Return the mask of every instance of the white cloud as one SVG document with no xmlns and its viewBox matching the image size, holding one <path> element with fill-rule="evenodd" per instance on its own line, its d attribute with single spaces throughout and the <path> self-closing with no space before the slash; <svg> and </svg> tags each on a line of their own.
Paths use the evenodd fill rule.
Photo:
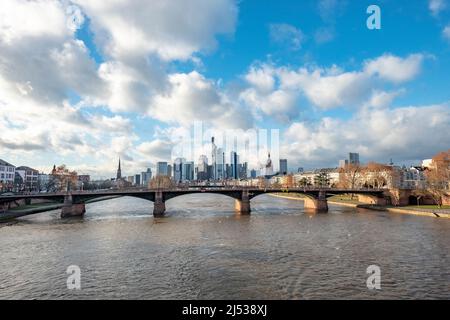
<svg viewBox="0 0 450 320">
<path fill-rule="evenodd" d="M 385 99 L 389 97 L 371 97 L 372 93 L 383 91 L 383 86 L 392 83 L 396 85 L 413 79 L 419 74 L 424 57 L 422 54 L 413 54 L 403 58 L 389 54 L 385 54 L 375 59 L 366 61 L 361 70 L 353 71 L 345 71 L 335 65 L 328 68 L 321 68 L 316 66 L 305 68 L 293 69 L 289 67 L 278 67 L 268 64 L 256 65 L 252 66 L 244 77 L 249 87 L 241 92 L 240 97 L 247 105 L 268 115 L 275 115 L 280 114 L 290 117 L 294 115 L 298 102 L 298 97 L 305 96 L 313 105 L 323 109 L 329 109 L 339 107 L 349 107 L 362 106 L 370 99 Z M 381 101 L 372 101 L 372 102 L 380 105 Z"/>
<path fill-rule="evenodd" d="M 384 54 L 384 55 L 374 60 L 370 60 L 365 63 L 365 72 L 371 75 L 378 75 L 380 78 L 397 83 L 408 81 L 414 78 L 421 71 L 421 67 L 424 57 L 422 54 L 414 54 L 410 55 L 404 59 L 390 54 Z"/>
<path fill-rule="evenodd" d="M 446 0 L 429 0 L 429 8 L 431 12 L 433 15 L 437 15 L 447 7 Z"/>
<path fill-rule="evenodd" d="M 317 29 L 314 35 L 314 36 L 316 43 L 322 44 L 325 43 L 329 42 L 333 40 L 335 36 L 335 31 L 331 28 L 327 28 L 324 27 Z"/>
<path fill-rule="evenodd" d="M 375 108 L 386 108 L 390 106 L 395 98 L 400 95 L 404 93 L 406 91 L 403 89 L 402 89 L 390 92 L 375 90 L 372 93 L 372 95 L 369 100 L 365 103 L 364 107 Z"/>
<path fill-rule="evenodd" d="M 445 39 L 450 40 L 450 24 L 446 26 L 443 30 L 443 34 L 444 38 L 447 38 Z"/>
<path fill-rule="evenodd" d="M 285 143 L 282 149 L 282 154 L 289 155 L 292 161 L 304 166 L 337 166 L 338 160 L 349 152 L 359 152 L 362 158 L 383 162 L 387 162 L 389 158 L 419 160 L 430 156 L 440 150 L 447 149 L 450 144 L 450 137 L 447 132 L 450 125 L 450 104 L 416 107 L 408 107 L 393 109 L 364 109 L 348 120 L 324 118 L 317 122 L 295 122 L 285 132 Z"/>
<path fill-rule="evenodd" d="M 76 26 L 67 22 L 74 20 L 74 12 L 76 15 L 76 7 L 72 6 L 72 10 L 65 12 L 65 8 L 59 1 L 53 0 L 34 1 L 16 0 L 2 0 L 0 7 L 0 41 L 11 45 L 25 38 L 30 38 L 43 36 L 61 38 L 68 36 L 76 29 Z M 82 22 L 79 19 L 75 19 L 79 22 Z"/>
<path fill-rule="evenodd" d="M 294 26 L 286 23 L 280 24 L 271 24 L 269 29 L 270 33 L 270 38 L 274 43 L 283 44 L 287 45 L 291 50 L 298 50 L 300 49 L 305 37 L 302 31 Z"/>
<path fill-rule="evenodd" d="M 225 34 L 234 32 L 238 9 L 233 0 L 220 0 L 212 1 L 208 0 L 176 1 L 154 0 L 150 3 L 145 0 L 113 1 L 93 0 L 74 0 L 74 2 L 81 6 L 84 12 L 91 20 L 97 42 L 106 54 L 117 58 L 125 56 L 156 54 L 161 58 L 165 60 L 181 59 L 183 60 L 191 58 L 192 54 L 199 51 L 213 49 L 216 44 L 215 35 L 220 34 Z"/>
<path fill-rule="evenodd" d="M 173 147 L 174 147 L 173 143 L 167 140 L 155 139 L 155 140 L 144 142 L 137 146 L 137 151 L 141 153 L 143 159 L 144 158 L 151 159 L 156 162 L 157 161 L 167 161 L 171 160 L 171 155 Z"/>
<path fill-rule="evenodd" d="M 195 120 L 208 122 L 218 127 L 241 127 L 245 128 L 251 125 L 252 119 L 246 110 L 235 104 L 223 93 L 218 90 L 212 81 L 207 79 L 196 71 L 187 74 L 181 73 L 169 75 L 169 79 L 170 87 L 164 92 L 155 96 L 148 112 L 150 116 L 161 121 L 174 124 L 191 125 Z"/>
</svg>

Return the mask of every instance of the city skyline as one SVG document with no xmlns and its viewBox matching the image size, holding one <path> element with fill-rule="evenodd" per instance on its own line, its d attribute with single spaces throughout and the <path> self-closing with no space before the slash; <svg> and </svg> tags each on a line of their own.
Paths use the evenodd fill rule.
<svg viewBox="0 0 450 320">
<path fill-rule="evenodd" d="M 174 146 L 170 137 L 184 135 L 195 121 L 202 121 L 207 129 L 280 129 L 280 158 L 289 157 L 290 168 L 303 167 L 308 169 L 333 166 L 349 152 L 358 152 L 362 159 L 386 163 L 391 159 L 398 164 L 416 164 L 450 145 L 448 130 L 450 123 L 450 94 L 447 87 L 450 49 L 448 6 L 435 6 L 429 1 L 385 1 L 382 7 L 382 29 L 374 31 L 366 28 L 368 2 L 312 1 L 294 2 L 282 7 L 269 0 L 264 6 L 246 1 L 221 0 L 211 3 L 199 0 L 189 3 L 175 3 L 155 9 L 138 0 L 126 2 L 133 10 L 121 10 L 120 4 L 81 0 L 28 2 L 5 0 L 0 7 L 0 132 L 0 158 L 44 171 L 54 164 L 64 164 L 82 173 L 105 176 L 114 171 L 119 156 L 130 172 L 138 172 L 168 158 Z M 137 11 L 151 18 L 143 20 Z M 185 27 L 173 29 L 175 22 Z M 416 12 L 427 12 L 418 18 Z"/>
</svg>

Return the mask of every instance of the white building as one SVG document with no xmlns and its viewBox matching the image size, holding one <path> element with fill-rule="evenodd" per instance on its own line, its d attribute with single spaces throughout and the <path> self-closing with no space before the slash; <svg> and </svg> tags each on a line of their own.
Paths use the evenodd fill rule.
<svg viewBox="0 0 450 320">
<path fill-rule="evenodd" d="M 15 172 L 15 166 L 1 159 L 0 160 L 0 190 L 12 190 L 14 186 Z"/>
<path fill-rule="evenodd" d="M 335 168 L 326 168 L 322 169 L 318 169 L 311 171 L 299 172 L 301 173 L 294 174 L 294 183 L 295 185 L 299 185 L 303 183 L 303 181 L 307 181 L 307 184 L 313 186 L 315 183 L 315 179 L 318 175 L 322 173 L 326 173 L 329 179 L 329 184 L 330 186 L 337 185 L 339 181 L 339 170 Z"/>
<path fill-rule="evenodd" d="M 38 187 L 38 183 L 39 171 L 26 166 L 21 166 L 16 168 L 15 173 L 16 171 L 16 179 L 15 183 L 19 190 L 33 191 L 37 191 Z"/>
<path fill-rule="evenodd" d="M 424 167 L 416 166 L 411 166 L 413 167 L 403 169 L 401 183 L 401 188 L 410 189 L 420 189 L 425 187 L 426 183 L 425 169 Z"/>
</svg>

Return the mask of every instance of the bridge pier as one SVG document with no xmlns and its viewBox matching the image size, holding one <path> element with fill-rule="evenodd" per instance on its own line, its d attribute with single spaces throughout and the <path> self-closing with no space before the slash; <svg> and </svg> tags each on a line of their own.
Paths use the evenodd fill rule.
<svg viewBox="0 0 450 320">
<path fill-rule="evenodd" d="M 242 215 L 249 215 L 251 211 L 250 201 L 249 197 L 248 190 L 243 190 L 242 193 L 241 198 L 240 200 L 236 199 L 235 202 L 235 208 L 236 212 Z"/>
<path fill-rule="evenodd" d="M 154 203 L 153 216 L 156 217 L 160 217 L 164 216 L 165 212 L 166 209 L 162 191 L 157 191 L 155 194 L 155 199 Z"/>
<path fill-rule="evenodd" d="M 63 206 L 61 210 L 61 218 L 65 218 L 79 216 L 84 216 L 85 211 L 86 212 L 84 203 L 75 204 L 73 203 L 73 199 L 71 194 L 69 194 L 64 197 L 64 202 Z"/>
<path fill-rule="evenodd" d="M 251 211 L 250 202 L 250 200 L 237 200 L 236 198 L 235 203 L 235 208 L 236 212 L 242 215 L 249 215 Z"/>
<path fill-rule="evenodd" d="M 386 203 L 386 199 L 384 197 L 370 196 L 371 195 L 358 194 L 358 202 L 362 202 L 363 203 L 376 205 L 380 206 L 384 206 L 388 203 Z"/>
<path fill-rule="evenodd" d="M 318 198 L 314 198 L 306 197 L 304 199 L 304 208 L 307 209 L 312 209 L 318 212 L 323 213 L 324 213 L 328 212 L 328 205 L 326 197 L 326 193 L 322 192 L 319 192 Z"/>
</svg>

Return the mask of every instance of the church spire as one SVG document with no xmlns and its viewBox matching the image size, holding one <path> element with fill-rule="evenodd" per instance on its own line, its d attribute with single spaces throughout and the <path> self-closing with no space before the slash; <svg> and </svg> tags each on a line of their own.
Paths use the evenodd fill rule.
<svg viewBox="0 0 450 320">
<path fill-rule="evenodd" d="M 119 156 L 119 161 L 117 173 L 117 177 L 116 180 L 118 180 L 122 178 L 121 173 L 121 165 L 120 158 Z"/>
</svg>

